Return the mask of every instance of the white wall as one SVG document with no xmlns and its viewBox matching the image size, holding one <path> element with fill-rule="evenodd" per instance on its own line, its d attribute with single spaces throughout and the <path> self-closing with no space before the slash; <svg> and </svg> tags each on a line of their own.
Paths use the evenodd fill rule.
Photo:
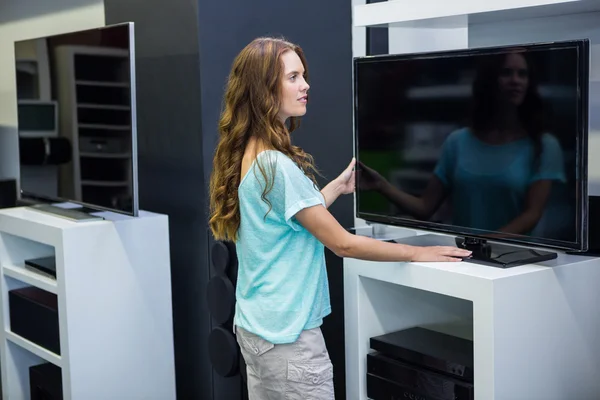
<svg viewBox="0 0 600 400">
<path fill-rule="evenodd" d="M 105 24 L 103 0 L 0 0 L 0 72 L 0 138 L 0 178 L 9 177 L 17 177 L 18 171 L 18 145 L 16 129 L 17 120 L 16 107 L 16 92 L 14 52 L 14 41 L 84 29 L 99 27 Z"/>
</svg>

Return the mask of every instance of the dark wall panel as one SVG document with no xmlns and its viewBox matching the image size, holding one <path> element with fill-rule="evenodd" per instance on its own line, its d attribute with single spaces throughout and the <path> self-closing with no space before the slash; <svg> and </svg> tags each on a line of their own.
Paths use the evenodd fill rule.
<svg viewBox="0 0 600 400">
<path fill-rule="evenodd" d="M 268 35 L 281 35 L 301 46 L 306 54 L 310 75 L 311 95 L 307 114 L 300 129 L 293 134 L 293 141 L 314 156 L 318 167 L 324 176 L 323 183 L 335 177 L 347 166 L 352 156 L 352 90 L 351 3 L 347 0 L 306 0 L 299 2 L 268 0 L 231 0 L 219 2 L 200 3 L 199 14 L 203 144 L 206 179 L 210 173 L 212 157 L 217 137 L 217 126 L 224 86 L 234 57 L 244 46 L 257 36 Z M 344 357 L 343 278 L 342 261 L 329 251 L 327 256 L 333 312 L 325 321 L 323 330 L 334 365 L 337 398 L 345 398 Z M 345 196 L 330 209 L 346 228 L 353 225 L 352 196 Z"/>
<path fill-rule="evenodd" d="M 386 26 L 382 26 L 378 27 L 366 27 L 366 37 L 367 41 L 366 46 L 366 55 L 383 55 L 389 53 L 389 28 Z M 366 0 L 366 4 L 378 3 L 388 1 L 386 0 Z"/>
<path fill-rule="evenodd" d="M 134 20 L 136 27 L 140 156 L 140 203 L 142 208 L 170 215 L 177 384 L 179 399 L 231 399 L 240 391 L 235 387 L 240 378 L 222 378 L 212 372 L 206 345 L 212 323 L 206 306 L 205 289 L 208 278 L 208 258 L 206 222 L 206 192 L 217 135 L 217 126 L 226 79 L 235 55 L 256 36 L 281 35 L 301 45 L 307 55 L 311 78 L 311 100 L 301 128 L 294 133 L 293 141 L 312 154 L 323 176 L 322 184 L 337 176 L 347 165 L 352 156 L 351 25 L 351 3 L 347 0 L 305 0 L 299 3 L 276 0 L 243 1 L 239 0 L 189 2 L 182 0 L 105 0 L 106 24 Z M 334 365 L 337 398 L 345 398 L 344 361 L 343 279 L 342 260 L 327 251 L 327 257 L 333 312 L 325 321 L 323 329 Z M 344 227 L 353 225 L 352 196 L 345 196 L 330 209 Z"/>
<path fill-rule="evenodd" d="M 139 148 L 140 208 L 169 215 L 170 223 L 170 235 L 177 390 L 179 399 L 212 399 L 212 370 L 209 363 L 205 344 L 208 336 L 209 316 L 206 310 L 204 291 L 208 277 L 206 266 L 207 242 L 205 206 L 205 189 L 200 118 L 199 56 L 197 20 L 197 3 L 184 0 L 105 0 L 106 24 L 128 21 L 135 22 L 136 38 L 136 60 Z"/>
</svg>

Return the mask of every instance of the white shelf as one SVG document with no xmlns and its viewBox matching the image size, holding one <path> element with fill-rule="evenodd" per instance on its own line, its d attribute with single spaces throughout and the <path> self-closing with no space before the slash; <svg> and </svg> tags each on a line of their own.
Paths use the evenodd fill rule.
<svg viewBox="0 0 600 400">
<path fill-rule="evenodd" d="M 61 234 L 64 229 L 76 228 L 78 223 L 64 219 L 57 218 L 48 214 L 25 207 L 4 209 L 0 214 L 0 232 L 23 238 L 50 246 L 56 247 L 62 244 Z"/>
<path fill-rule="evenodd" d="M 92 397 L 106 399 L 120 398 L 135 399 L 140 398 L 175 399 L 175 386 L 168 221 L 168 216 L 144 212 L 135 218 L 104 211 L 102 221 L 77 222 L 21 207 L 0 210 L 0 267 L 3 277 L 0 281 L 0 364 L 2 371 L 2 398 L 14 400 L 29 400 L 29 367 L 47 361 L 61 367 L 64 400 L 86 400 Z M 11 331 L 9 291 L 32 286 L 56 294 L 60 351 L 58 355 Z M 57 280 L 24 268 L 25 260 L 55 255 Z M 102 374 L 98 374 L 98 366 L 104 366 Z"/>
<path fill-rule="evenodd" d="M 6 329 L 5 334 L 6 339 L 15 344 L 27 350 L 41 358 L 59 367 L 63 366 L 62 365 L 62 360 L 60 356 L 30 341 L 19 336 Z"/>
<path fill-rule="evenodd" d="M 131 153 L 104 153 L 84 152 L 80 152 L 80 157 L 85 158 L 98 158 L 119 159 L 126 159 L 131 157 Z"/>
<path fill-rule="evenodd" d="M 96 109 L 101 110 L 127 111 L 131 109 L 129 106 L 118 105 L 96 104 L 92 104 L 80 103 L 79 105 L 78 103 L 78 108 Z"/>
<path fill-rule="evenodd" d="M 127 186 L 129 182 L 125 181 L 110 181 L 88 180 L 82 180 L 81 183 L 82 186 L 108 187 L 120 187 Z"/>
<path fill-rule="evenodd" d="M 127 49 L 113 48 L 99 46 L 77 45 L 62 46 L 67 47 L 75 53 L 85 55 L 98 56 L 121 57 L 129 57 L 129 52 Z"/>
<path fill-rule="evenodd" d="M 81 128 L 91 129 L 108 130 L 130 130 L 132 126 L 124 125 L 116 125 L 94 124 L 79 124 L 78 127 Z"/>
<path fill-rule="evenodd" d="M 477 0 L 450 1 L 424 0 L 417 2 L 410 0 L 392 0 L 383 2 L 354 6 L 354 12 L 353 23 L 355 27 L 372 26 L 438 19 L 447 17 L 468 16 L 474 17 L 474 22 L 486 22 L 505 19 L 517 19 L 542 17 L 600 10 L 600 2 L 593 0 L 489 0 L 485 1 Z"/>
<path fill-rule="evenodd" d="M 57 280 L 50 278 L 29 270 L 24 267 L 17 266 L 8 264 L 10 265 L 2 265 L 2 270 L 3 274 L 10 277 L 47 291 L 54 294 L 57 294 Z"/>
<path fill-rule="evenodd" d="M 128 88 L 131 86 L 126 82 L 117 82 L 97 81 L 77 80 L 75 85 L 86 86 L 108 87 L 124 88 Z"/>
</svg>

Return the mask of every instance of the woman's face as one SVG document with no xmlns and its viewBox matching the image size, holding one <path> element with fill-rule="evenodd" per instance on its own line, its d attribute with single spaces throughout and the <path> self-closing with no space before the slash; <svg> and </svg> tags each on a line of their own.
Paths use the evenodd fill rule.
<svg viewBox="0 0 600 400">
<path fill-rule="evenodd" d="M 528 89 L 529 81 L 529 73 L 527 64 L 525 58 L 520 53 L 512 53 L 506 56 L 503 67 L 500 72 L 499 81 L 499 86 L 500 92 L 505 100 L 514 105 L 518 106 L 522 104 Z"/>
<path fill-rule="evenodd" d="M 283 73 L 281 87 L 281 100 L 279 116 L 283 122 L 291 117 L 297 117 L 305 115 L 308 99 L 307 92 L 310 87 L 304 78 L 305 69 L 299 56 L 293 51 L 286 51 L 281 57 L 283 65 Z"/>
</svg>

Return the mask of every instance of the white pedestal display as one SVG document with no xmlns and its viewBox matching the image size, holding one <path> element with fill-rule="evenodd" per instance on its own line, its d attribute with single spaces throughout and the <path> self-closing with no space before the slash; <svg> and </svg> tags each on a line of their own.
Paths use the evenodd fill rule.
<svg viewBox="0 0 600 400">
<path fill-rule="evenodd" d="M 346 377 L 348 399 L 366 399 L 366 360 L 370 337 L 414 326 L 422 326 L 474 340 L 475 398 L 486 400 L 531 400 L 600 399 L 600 364 L 597 360 L 600 353 L 600 292 L 597 287 L 600 277 L 600 259 L 559 254 L 558 259 L 539 265 L 528 265 L 505 270 L 471 263 L 379 263 L 345 259 Z M 395 54 L 589 38 L 591 43 L 589 165 L 589 195 L 600 195 L 600 158 L 594 157 L 600 145 L 600 119 L 594 118 L 600 106 L 600 69 L 594 63 L 600 56 L 600 24 L 600 2 L 592 0 L 493 0 L 487 1 L 393 0 L 369 4 L 364 0 L 353 0 L 353 52 L 355 57 L 367 55 L 366 27 L 386 26 L 389 30 L 389 54 Z M 365 222 L 357 218 L 354 225 L 361 226 Z"/>
<path fill-rule="evenodd" d="M 111 213 L 101 213 L 107 220 L 94 222 L 74 222 L 26 208 L 0 209 L 1 312 L 3 327 L 0 331 L 3 399 L 29 399 L 29 367 L 47 361 L 61 368 L 64 399 L 175 399 L 175 384 L 168 221 L 167 216 L 143 212 L 138 219 Z M 33 285 L 57 296 L 59 320 L 60 356 L 12 332 L 10 323 L 8 291 Z M 24 260 L 55 255 L 56 262 L 56 280 L 24 268 Z"/>
<path fill-rule="evenodd" d="M 474 340 L 474 376 L 475 398 L 490 400 L 563 400 L 567 398 L 590 399 L 600 398 L 600 364 L 596 361 L 600 350 L 600 259 L 574 256 L 559 255 L 558 259 L 541 264 L 502 269 L 465 262 L 455 263 L 382 263 L 348 259 L 344 260 L 345 324 L 346 342 L 346 376 L 348 399 L 366 399 L 366 355 L 370 352 L 369 341 L 371 337 L 415 326 L 420 326 Z"/>
</svg>

